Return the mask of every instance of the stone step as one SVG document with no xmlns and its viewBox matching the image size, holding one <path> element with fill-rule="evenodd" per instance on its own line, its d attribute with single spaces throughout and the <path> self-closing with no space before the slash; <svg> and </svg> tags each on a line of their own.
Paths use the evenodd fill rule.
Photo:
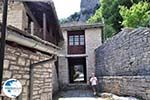
<svg viewBox="0 0 150 100">
<path fill-rule="evenodd" d="M 75 84 L 71 84 L 63 85 L 65 86 L 61 87 L 61 90 L 89 90 L 90 88 L 90 86 L 86 84 L 81 83 L 77 83 Z"/>
</svg>

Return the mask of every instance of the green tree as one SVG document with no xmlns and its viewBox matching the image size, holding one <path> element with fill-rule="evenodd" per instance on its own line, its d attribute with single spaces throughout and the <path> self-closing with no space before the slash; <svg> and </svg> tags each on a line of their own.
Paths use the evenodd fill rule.
<svg viewBox="0 0 150 100">
<path fill-rule="evenodd" d="M 96 12 L 88 21 L 88 23 L 93 23 L 102 22 L 102 19 L 104 19 L 105 28 L 104 29 L 104 34 L 105 38 L 104 36 L 105 39 L 111 37 L 115 34 L 119 32 L 123 26 L 122 25 L 123 18 L 122 17 L 119 12 L 120 10 L 120 6 L 126 6 L 124 7 L 129 8 L 135 3 L 137 3 L 143 0 L 100 0 L 101 7 L 100 5 L 100 7 Z"/>
<path fill-rule="evenodd" d="M 120 8 L 120 13 L 123 19 L 122 25 L 125 27 L 131 27 L 135 28 L 140 26 L 144 27 L 149 25 L 150 19 L 150 4 L 147 2 L 140 2 L 137 4 L 133 4 L 133 5 L 132 7 L 128 9 L 128 8 L 124 6 L 120 6 L 121 10 Z"/>
</svg>

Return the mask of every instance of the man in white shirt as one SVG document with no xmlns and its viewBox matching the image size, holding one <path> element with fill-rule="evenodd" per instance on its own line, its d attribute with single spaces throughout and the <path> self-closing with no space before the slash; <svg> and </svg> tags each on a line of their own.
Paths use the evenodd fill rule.
<svg viewBox="0 0 150 100">
<path fill-rule="evenodd" d="M 91 76 L 90 81 L 92 88 L 92 89 L 94 93 L 95 96 L 96 94 L 96 87 L 98 83 L 97 77 L 95 77 L 95 73 L 92 73 L 92 78 Z"/>
</svg>

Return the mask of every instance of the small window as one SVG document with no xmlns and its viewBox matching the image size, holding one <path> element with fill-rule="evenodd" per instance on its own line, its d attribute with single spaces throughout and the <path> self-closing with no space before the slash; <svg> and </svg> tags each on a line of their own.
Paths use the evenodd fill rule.
<svg viewBox="0 0 150 100">
<path fill-rule="evenodd" d="M 79 35 L 75 35 L 74 38 L 74 43 L 75 45 L 79 45 Z"/>
<path fill-rule="evenodd" d="M 84 45 L 84 41 L 80 41 L 80 45 Z"/>
<path fill-rule="evenodd" d="M 75 40 L 75 41 L 79 41 L 79 36 L 77 35 L 74 36 Z"/>
<path fill-rule="evenodd" d="M 69 36 L 69 41 L 73 41 L 73 36 Z"/>
<path fill-rule="evenodd" d="M 80 38 L 84 38 L 84 35 L 80 35 Z"/>
<path fill-rule="evenodd" d="M 80 35 L 80 45 L 85 45 L 85 44 L 84 41 L 85 43 L 84 35 Z"/>
<path fill-rule="evenodd" d="M 74 45 L 72 40 L 71 42 L 70 40 L 69 44 L 70 46 Z"/>
<path fill-rule="evenodd" d="M 69 36 L 69 45 L 74 45 L 74 37 L 73 36 Z"/>
<path fill-rule="evenodd" d="M 81 46 L 85 45 L 85 39 L 84 35 L 71 35 L 70 34 L 69 39 L 68 41 L 70 46 L 76 45 L 74 46 L 83 45 Z"/>
<path fill-rule="evenodd" d="M 79 45 L 79 42 L 77 41 L 74 42 L 75 45 Z"/>
</svg>

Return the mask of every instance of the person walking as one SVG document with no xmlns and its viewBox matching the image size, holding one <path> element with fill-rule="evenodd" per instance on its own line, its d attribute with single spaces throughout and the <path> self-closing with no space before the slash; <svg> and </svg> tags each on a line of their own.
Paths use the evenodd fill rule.
<svg viewBox="0 0 150 100">
<path fill-rule="evenodd" d="M 95 73 L 92 73 L 92 77 L 90 78 L 90 82 L 92 87 L 93 93 L 94 95 L 98 94 L 96 92 L 96 88 L 98 84 L 98 81 L 96 75 L 95 77 Z"/>
</svg>

